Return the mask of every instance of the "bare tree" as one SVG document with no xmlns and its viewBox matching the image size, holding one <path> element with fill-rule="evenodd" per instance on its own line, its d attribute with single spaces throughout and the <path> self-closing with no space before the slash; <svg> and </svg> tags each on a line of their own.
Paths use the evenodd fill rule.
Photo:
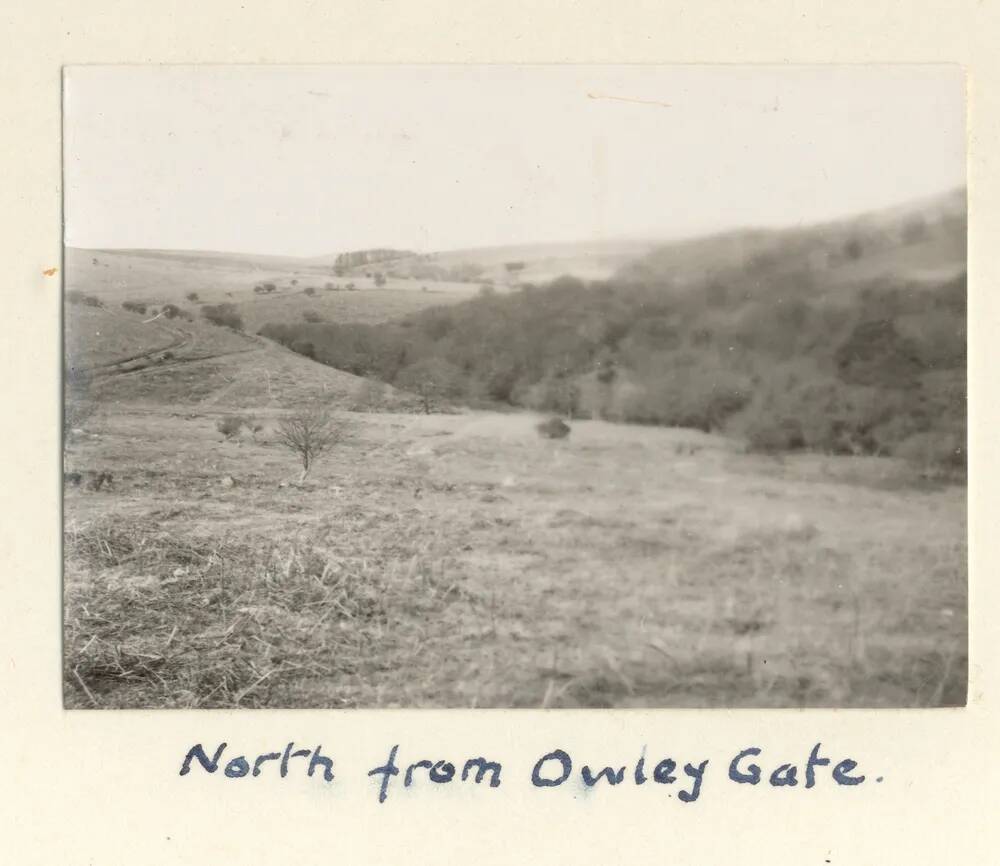
<svg viewBox="0 0 1000 866">
<path fill-rule="evenodd" d="M 341 433 L 326 406 L 314 405 L 284 417 L 277 426 L 276 435 L 278 443 L 297 454 L 301 460 L 303 468 L 299 481 L 304 481 L 317 458 L 336 444 L 341 439 Z"/>
</svg>

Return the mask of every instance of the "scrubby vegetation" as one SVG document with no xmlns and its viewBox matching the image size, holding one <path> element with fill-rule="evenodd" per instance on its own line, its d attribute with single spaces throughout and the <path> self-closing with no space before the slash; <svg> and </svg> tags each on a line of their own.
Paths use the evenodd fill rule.
<svg viewBox="0 0 1000 866">
<path fill-rule="evenodd" d="M 102 303 L 97 297 L 86 294 L 79 290 L 70 290 L 65 293 L 65 300 L 68 304 L 89 306 L 94 307 L 103 307 Z"/>
<path fill-rule="evenodd" d="M 964 242 L 965 221 L 944 219 L 932 227 L 911 218 L 891 231 L 819 231 L 785 234 L 753 233 L 743 238 L 738 255 L 695 273 L 661 249 L 608 281 L 588 283 L 569 277 L 501 296 L 490 292 L 452 306 L 428 309 L 392 323 L 377 325 L 337 324 L 266 325 L 260 333 L 317 360 L 359 375 L 373 376 L 422 396 L 429 412 L 434 399 L 462 400 L 474 405 L 507 404 L 566 415 L 720 431 L 745 438 L 749 449 L 774 453 L 806 449 L 836 454 L 894 455 L 914 461 L 931 474 L 961 476 L 965 463 L 966 274 L 913 278 L 857 269 L 867 256 L 893 255 L 928 238 L 960 247 Z M 730 239 L 715 239 L 717 250 L 728 251 Z"/>
<path fill-rule="evenodd" d="M 242 331 L 244 326 L 243 320 L 235 305 L 231 303 L 222 303 L 217 305 L 207 305 L 202 308 L 202 315 L 208 321 L 216 325 L 229 328 L 235 331 Z"/>
</svg>

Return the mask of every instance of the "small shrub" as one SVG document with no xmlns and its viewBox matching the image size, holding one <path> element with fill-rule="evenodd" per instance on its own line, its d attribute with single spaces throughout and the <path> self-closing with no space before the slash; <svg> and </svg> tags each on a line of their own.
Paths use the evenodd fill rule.
<svg viewBox="0 0 1000 866">
<path fill-rule="evenodd" d="M 253 426 L 252 422 L 244 416 L 230 415 L 217 420 L 216 429 L 228 440 L 237 436 L 241 430 L 245 427 L 252 430 Z"/>
<path fill-rule="evenodd" d="M 324 319 L 316 310 L 308 310 L 303 312 L 303 318 L 306 323 L 320 323 L 324 321 Z"/>
<path fill-rule="evenodd" d="M 189 317 L 189 314 L 181 308 L 173 304 L 165 304 L 162 308 L 161 312 L 163 316 L 169 319 L 181 318 L 185 318 Z"/>
<path fill-rule="evenodd" d="M 309 287 L 303 288 L 303 293 L 308 296 L 315 296 L 316 292 L 315 287 Z M 294 280 L 293 283 L 294 285 Z"/>
<path fill-rule="evenodd" d="M 193 291 L 186 294 L 186 299 L 193 303 L 199 302 L 199 294 Z"/>
<path fill-rule="evenodd" d="M 342 432 L 335 422 L 326 406 L 315 405 L 295 412 L 283 418 L 278 424 L 276 434 L 278 443 L 294 453 L 300 459 L 303 468 L 299 481 L 304 481 L 316 460 L 340 441 Z"/>
<path fill-rule="evenodd" d="M 126 301 L 121 304 L 122 308 L 129 312 L 137 313 L 143 315 L 147 314 L 147 306 L 145 303 L 133 301 Z"/>
<path fill-rule="evenodd" d="M 571 429 L 560 417 L 553 417 L 536 425 L 536 429 L 541 437 L 551 439 L 563 439 L 569 436 Z"/>
<path fill-rule="evenodd" d="M 71 290 L 66 292 L 65 299 L 68 304 L 89 306 L 94 307 L 103 307 L 102 302 L 94 296 L 88 295 L 79 290 Z"/>
</svg>

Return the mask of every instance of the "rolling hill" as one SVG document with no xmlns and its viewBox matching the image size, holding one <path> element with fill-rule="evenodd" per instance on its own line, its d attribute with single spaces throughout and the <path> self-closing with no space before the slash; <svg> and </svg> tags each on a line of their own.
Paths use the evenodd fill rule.
<svg viewBox="0 0 1000 866">
<path fill-rule="evenodd" d="M 907 460 L 867 448 L 870 442 L 944 441 L 949 470 L 964 429 L 964 220 L 946 200 L 821 227 L 739 232 L 628 250 L 538 247 L 440 253 L 435 262 L 447 270 L 470 265 L 525 284 L 576 266 L 603 277 L 479 293 L 479 282 L 422 281 L 403 271 L 427 259 L 400 260 L 383 288 L 363 273 L 331 275 L 330 263 L 231 253 L 66 250 L 68 397 L 64 462 L 65 702 L 68 707 L 354 707 L 953 706 L 965 703 L 967 670 L 966 492 L 954 479 L 916 475 Z M 318 403 L 330 406 L 338 439 L 305 480 L 279 432 L 288 415 Z M 392 382 L 414 362 L 459 374 L 430 415 Z M 568 440 L 540 440 L 532 408 L 574 416 Z M 201 310 L 231 303 L 245 331 L 210 324 Z M 263 325 L 298 351 L 256 334 Z"/>
</svg>

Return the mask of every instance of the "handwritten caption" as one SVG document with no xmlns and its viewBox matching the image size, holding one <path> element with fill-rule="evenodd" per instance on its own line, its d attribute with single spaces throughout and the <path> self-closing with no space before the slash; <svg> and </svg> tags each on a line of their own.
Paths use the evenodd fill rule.
<svg viewBox="0 0 1000 866">
<path fill-rule="evenodd" d="M 696 803 L 703 792 L 710 765 L 708 757 L 696 763 L 665 756 L 650 760 L 644 747 L 634 764 L 604 766 L 576 761 L 567 749 L 556 748 L 538 757 L 529 772 L 514 776 L 515 784 L 525 784 L 538 789 L 558 788 L 570 782 L 589 790 L 600 786 L 645 785 L 676 786 L 677 798 L 682 804 Z M 313 748 L 298 748 L 290 741 L 282 751 L 234 755 L 225 741 L 212 748 L 199 743 L 189 748 L 182 761 L 178 775 L 185 776 L 191 773 L 218 774 L 231 781 L 268 773 L 283 778 L 294 772 L 327 784 L 336 782 L 334 761 L 319 744 Z M 725 781 L 739 785 L 812 788 L 821 783 L 850 787 L 865 784 L 870 778 L 859 771 L 858 762 L 849 757 L 834 758 L 823 753 L 822 743 L 815 744 L 802 764 L 791 763 L 767 761 L 761 748 L 750 746 L 738 750 L 728 762 Z M 399 785 L 406 789 L 420 785 L 469 784 L 494 790 L 509 782 L 501 761 L 479 756 L 457 761 L 421 757 L 411 761 L 400 758 L 400 744 L 390 746 L 385 762 L 366 771 L 379 802 L 385 804 Z M 883 782 L 881 775 L 873 781 Z"/>
</svg>

